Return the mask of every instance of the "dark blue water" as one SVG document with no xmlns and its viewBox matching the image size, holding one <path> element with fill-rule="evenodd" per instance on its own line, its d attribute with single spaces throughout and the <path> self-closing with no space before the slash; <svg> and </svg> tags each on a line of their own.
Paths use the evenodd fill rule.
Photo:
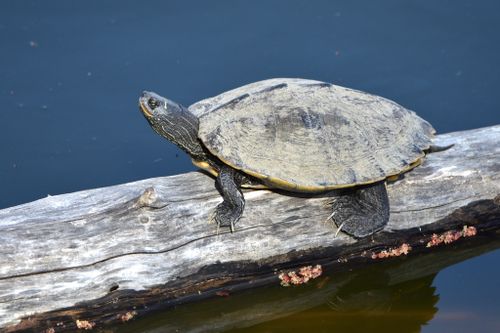
<svg viewBox="0 0 500 333">
<path fill-rule="evenodd" d="M 153 90 L 185 105 L 246 83 L 272 77 L 302 77 L 332 82 L 388 97 L 417 112 L 440 132 L 468 129 L 500 123 L 500 65 L 500 1 L 441 1 L 162 1 L 62 1 L 1 1 L 0 7 L 0 209 L 55 194 L 121 183 L 150 177 L 175 174 L 195 170 L 188 158 L 174 146 L 154 134 L 137 109 L 137 98 L 142 90 Z M 444 331 L 439 320 L 448 311 L 470 311 L 479 317 L 475 322 L 484 332 L 499 329 L 498 320 L 494 324 L 480 316 L 500 311 L 498 282 L 500 275 L 497 265 L 500 256 L 497 251 L 441 272 L 435 281 L 441 294 L 440 311 L 425 331 L 432 332 Z M 465 332 L 462 321 L 447 320 L 446 324 L 457 332 Z M 461 291 L 474 282 L 474 301 Z M 476 276 L 471 273 L 478 272 L 481 283 L 475 284 Z"/>
</svg>

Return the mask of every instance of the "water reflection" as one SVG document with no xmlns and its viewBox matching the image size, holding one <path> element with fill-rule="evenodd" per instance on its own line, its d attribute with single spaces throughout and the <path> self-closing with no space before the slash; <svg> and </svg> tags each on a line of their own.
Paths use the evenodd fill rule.
<svg viewBox="0 0 500 333">
<path fill-rule="evenodd" d="M 500 247 L 500 239 L 478 239 L 468 243 L 466 250 L 453 246 L 423 255 L 385 263 L 380 263 L 372 267 L 340 273 L 327 266 L 322 277 L 305 286 L 285 288 L 278 286 L 273 286 L 241 292 L 233 295 L 223 296 L 194 304 L 184 305 L 120 327 L 119 332 L 141 332 L 145 333 L 180 332 L 293 332 L 419 332 L 437 313 L 438 292 L 433 285 L 434 278 L 441 269 Z"/>
<path fill-rule="evenodd" d="M 390 286 L 387 286 L 386 281 L 373 281 L 383 276 L 377 275 L 360 275 L 347 290 L 338 293 L 333 301 L 327 303 L 335 311 L 329 316 L 332 323 L 327 329 L 342 332 L 374 331 L 379 332 L 418 332 L 423 325 L 429 322 L 437 311 L 436 305 L 438 300 L 435 288 L 431 286 L 435 276 L 435 273 L 426 277 Z M 362 290 L 364 286 L 371 286 L 368 290 Z M 318 326 L 318 330 L 323 329 Z"/>
</svg>

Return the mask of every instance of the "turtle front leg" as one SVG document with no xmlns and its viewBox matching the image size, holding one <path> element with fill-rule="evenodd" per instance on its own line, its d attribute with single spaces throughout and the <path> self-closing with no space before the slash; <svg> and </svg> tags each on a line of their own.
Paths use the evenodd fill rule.
<svg viewBox="0 0 500 333">
<path fill-rule="evenodd" d="M 234 225 L 240 218 L 244 210 L 245 202 L 243 195 L 240 189 L 240 184 L 241 180 L 236 170 L 226 166 L 221 166 L 216 182 L 216 186 L 223 196 L 224 201 L 217 206 L 213 214 L 212 219 L 216 222 L 218 227 L 230 227 L 232 233 L 234 230 Z"/>
<path fill-rule="evenodd" d="M 388 223 L 389 217 L 389 201 L 384 181 L 358 188 L 348 189 L 341 195 L 333 198 L 332 205 L 333 212 L 330 217 L 341 231 L 358 238 L 366 237 L 381 229 Z"/>
</svg>

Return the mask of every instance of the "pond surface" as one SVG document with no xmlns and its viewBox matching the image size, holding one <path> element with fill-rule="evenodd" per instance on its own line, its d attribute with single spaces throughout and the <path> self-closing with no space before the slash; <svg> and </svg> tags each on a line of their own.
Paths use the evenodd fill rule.
<svg viewBox="0 0 500 333">
<path fill-rule="evenodd" d="M 0 209 L 46 196 L 196 170 L 187 157 L 174 146 L 154 134 L 137 109 L 137 98 L 142 90 L 153 90 L 185 105 L 250 82 L 273 77 L 301 77 L 327 81 L 388 97 L 417 112 L 440 132 L 470 129 L 500 123 L 500 65 L 500 1 L 441 1 L 157 1 L 56 1 L 46 2 L 17 0 L 0 2 Z M 134 332 L 163 332 L 165 327 L 183 332 L 215 329 L 238 332 L 280 332 L 302 330 L 324 332 L 500 332 L 500 292 L 500 252 L 493 247 L 479 251 L 469 259 L 412 280 L 393 285 L 375 282 L 369 277 L 387 274 L 391 270 L 357 272 L 356 280 L 328 281 L 318 290 L 328 290 L 322 300 L 314 286 L 299 290 L 272 288 L 185 306 L 133 323 Z M 234 326 L 218 326 L 221 316 L 231 309 L 242 309 L 237 315 Z M 255 318 L 262 303 L 261 319 L 252 321 L 244 315 Z M 277 304 L 283 304 L 283 312 L 273 312 Z"/>
</svg>

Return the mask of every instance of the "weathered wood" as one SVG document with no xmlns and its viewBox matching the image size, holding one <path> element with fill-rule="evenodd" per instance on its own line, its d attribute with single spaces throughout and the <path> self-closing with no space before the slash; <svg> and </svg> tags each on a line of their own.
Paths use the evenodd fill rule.
<svg viewBox="0 0 500 333">
<path fill-rule="evenodd" d="M 322 223 L 329 214 L 328 203 L 336 193 L 314 196 L 285 195 L 264 190 L 244 192 L 247 202 L 244 215 L 233 234 L 224 231 L 217 235 L 215 226 L 207 223 L 210 212 L 221 199 L 213 185 L 213 179 L 199 172 L 170 177 L 155 178 L 116 186 L 49 197 L 27 204 L 0 210 L 0 326 L 11 332 L 34 328 L 54 328 L 56 332 L 75 329 L 76 320 L 95 322 L 97 327 L 123 321 L 127 313 L 137 316 L 180 302 L 213 296 L 217 288 L 236 290 L 269 283 L 279 283 L 276 272 L 308 264 L 338 262 L 338 270 L 360 263 L 373 262 L 372 253 L 407 242 L 413 249 L 411 253 L 433 251 L 425 246 L 434 232 L 439 233 L 451 229 L 461 229 L 463 225 L 474 226 L 480 234 L 495 231 L 500 225 L 500 125 L 487 128 L 441 135 L 436 138 L 435 145 L 455 144 L 451 149 L 429 155 L 422 166 L 405 175 L 404 179 L 388 185 L 391 208 L 391 219 L 384 231 L 368 239 L 357 241 L 341 233 L 334 238 L 335 229 L 332 223 Z"/>
</svg>

